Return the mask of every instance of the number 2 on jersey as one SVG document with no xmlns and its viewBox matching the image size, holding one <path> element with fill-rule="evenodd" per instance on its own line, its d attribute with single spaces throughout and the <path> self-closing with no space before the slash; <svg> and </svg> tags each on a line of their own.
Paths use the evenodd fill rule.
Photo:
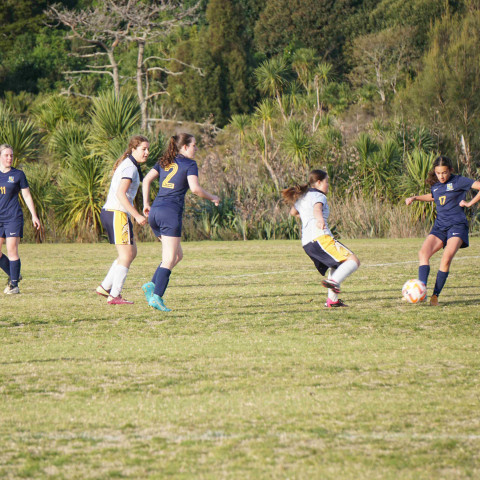
<svg viewBox="0 0 480 480">
<path fill-rule="evenodd" d="M 177 173 L 178 169 L 178 164 L 176 163 L 172 163 L 163 169 L 166 171 L 171 171 L 162 182 L 162 187 L 165 188 L 173 189 L 175 187 L 174 183 L 170 183 L 170 181 L 175 174 Z"/>
</svg>

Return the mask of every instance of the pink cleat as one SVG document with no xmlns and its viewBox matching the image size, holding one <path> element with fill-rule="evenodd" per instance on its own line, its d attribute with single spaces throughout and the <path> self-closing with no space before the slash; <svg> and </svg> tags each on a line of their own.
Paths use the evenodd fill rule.
<svg viewBox="0 0 480 480">
<path fill-rule="evenodd" d="M 119 295 L 116 297 L 109 296 L 108 299 L 107 303 L 111 305 L 116 305 L 133 304 L 134 302 L 123 299 L 121 295 Z"/>
<path fill-rule="evenodd" d="M 104 289 L 102 285 L 100 285 L 96 288 L 96 292 L 97 294 L 108 298 L 109 296 L 110 290 L 108 290 Z"/>
</svg>

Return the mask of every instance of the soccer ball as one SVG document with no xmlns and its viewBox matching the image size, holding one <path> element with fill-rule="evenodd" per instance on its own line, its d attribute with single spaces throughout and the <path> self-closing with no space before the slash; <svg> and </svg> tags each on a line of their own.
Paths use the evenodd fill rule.
<svg viewBox="0 0 480 480">
<path fill-rule="evenodd" d="M 425 284 L 421 281 L 417 279 L 411 279 L 406 282 L 403 286 L 402 291 L 403 298 L 410 303 L 414 304 L 420 302 L 425 299 L 426 295 L 426 288 Z"/>
</svg>

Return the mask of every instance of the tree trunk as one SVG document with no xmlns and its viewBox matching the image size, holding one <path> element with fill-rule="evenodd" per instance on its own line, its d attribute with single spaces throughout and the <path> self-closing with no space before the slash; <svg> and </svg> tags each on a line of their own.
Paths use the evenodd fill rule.
<svg viewBox="0 0 480 480">
<path fill-rule="evenodd" d="M 148 118 L 147 113 L 147 104 L 143 88 L 143 65 L 145 49 L 145 41 L 137 41 L 138 49 L 137 61 L 136 72 L 137 94 L 139 102 L 141 113 L 141 127 L 142 131 L 146 131 L 147 129 Z"/>
<path fill-rule="evenodd" d="M 115 96 L 118 98 L 120 95 L 120 89 L 119 70 L 117 61 L 115 59 L 114 54 L 114 50 L 115 46 L 107 51 L 107 54 L 111 64 L 112 68 L 112 73 L 113 77 L 114 87 Z"/>
</svg>

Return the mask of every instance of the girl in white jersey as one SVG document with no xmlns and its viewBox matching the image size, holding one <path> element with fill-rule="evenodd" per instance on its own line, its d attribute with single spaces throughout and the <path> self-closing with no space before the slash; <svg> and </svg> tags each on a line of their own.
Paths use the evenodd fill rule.
<svg viewBox="0 0 480 480">
<path fill-rule="evenodd" d="M 129 268 L 137 253 L 137 248 L 134 240 L 132 223 L 130 217 L 134 218 L 139 225 L 146 225 L 147 219 L 137 211 L 133 204 L 139 185 L 143 178 L 139 165 L 146 162 L 149 154 L 149 143 L 147 137 L 137 135 L 131 138 L 127 149 L 114 165 L 114 172 L 106 202 L 101 212 L 101 222 L 107 232 L 110 243 L 115 244 L 118 256 L 110 268 L 105 278 L 96 290 L 97 294 L 107 297 L 108 304 L 134 304 L 122 298 L 121 293 Z"/>
<path fill-rule="evenodd" d="M 340 284 L 359 267 L 360 263 L 358 259 L 349 249 L 334 238 L 328 226 L 329 209 L 326 195 L 328 191 L 328 180 L 327 173 L 321 170 L 312 170 L 309 175 L 309 180 L 307 184 L 288 188 L 282 191 L 283 198 L 291 207 L 290 214 L 300 218 L 302 222 L 302 246 L 315 265 L 318 271 L 324 276 L 329 268 L 328 278 L 322 281 L 322 285 L 328 289 L 328 296 L 325 307 L 346 307 L 345 303 L 337 297 L 340 292 Z"/>
</svg>

